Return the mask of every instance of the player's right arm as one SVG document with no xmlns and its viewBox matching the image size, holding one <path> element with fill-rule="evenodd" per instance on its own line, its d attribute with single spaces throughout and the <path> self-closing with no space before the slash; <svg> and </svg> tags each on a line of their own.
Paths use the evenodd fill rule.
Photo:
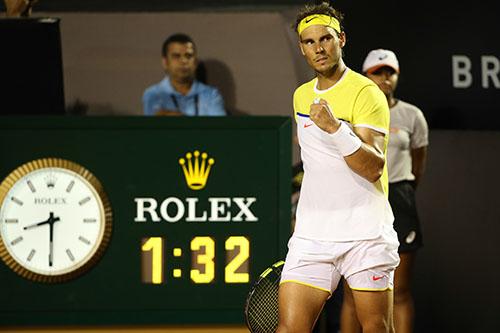
<svg viewBox="0 0 500 333">
<path fill-rule="evenodd" d="M 332 139 L 340 150 L 348 166 L 357 174 L 371 182 L 376 182 L 382 174 L 385 163 L 384 152 L 384 140 L 385 134 L 370 128 L 362 127 L 356 128 L 352 132 L 346 125 L 341 123 L 331 112 L 326 101 L 320 99 L 319 103 L 311 105 L 310 114 L 310 119 L 320 128 L 324 131 L 330 134 Z"/>
<path fill-rule="evenodd" d="M 351 130 L 346 124 L 341 122 L 337 119 L 325 100 L 321 100 L 317 103 L 311 105 L 310 110 L 310 119 L 320 128 L 331 135 L 332 140 L 344 158 L 348 166 L 357 174 L 371 182 L 376 182 L 381 176 L 383 172 L 385 164 L 385 136 L 388 131 L 389 123 L 389 111 L 385 97 L 376 86 L 363 91 L 359 95 L 356 115 L 353 120 L 354 130 Z"/>
</svg>

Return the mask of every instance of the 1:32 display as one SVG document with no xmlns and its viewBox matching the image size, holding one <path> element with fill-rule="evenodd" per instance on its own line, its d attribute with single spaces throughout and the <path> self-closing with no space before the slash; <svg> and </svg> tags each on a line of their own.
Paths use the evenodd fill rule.
<svg viewBox="0 0 500 333">
<path fill-rule="evenodd" d="M 166 271 L 166 268 L 171 267 L 172 264 L 166 265 L 170 258 L 166 250 L 167 239 L 164 237 L 148 237 L 142 239 L 141 246 L 142 275 L 141 279 L 143 283 L 159 284 L 168 283 L 168 275 L 177 280 L 183 278 L 184 273 L 181 267 L 174 268 L 170 271 Z M 216 264 L 218 261 L 216 257 L 216 242 L 214 238 L 209 236 L 196 236 L 190 240 L 189 248 L 191 252 L 191 267 L 189 273 L 190 280 L 196 284 L 208 284 L 216 281 Z M 224 282 L 228 284 L 239 283 L 249 283 L 249 277 L 250 241 L 246 236 L 230 236 L 224 240 L 225 255 Z M 174 258 L 181 258 L 185 255 L 182 247 L 174 247 L 171 253 Z"/>
</svg>

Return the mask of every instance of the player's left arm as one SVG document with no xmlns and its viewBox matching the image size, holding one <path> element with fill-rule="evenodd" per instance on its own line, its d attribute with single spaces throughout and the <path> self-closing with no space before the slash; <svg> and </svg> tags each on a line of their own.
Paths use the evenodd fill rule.
<svg viewBox="0 0 500 333">
<path fill-rule="evenodd" d="M 353 114 L 353 131 L 361 141 L 360 148 L 356 151 L 349 155 L 344 155 L 344 158 L 349 167 L 357 174 L 371 182 L 375 182 L 382 176 L 384 169 L 387 138 L 386 137 L 389 133 L 389 129 L 390 115 L 386 97 L 378 87 L 370 85 L 361 90 L 357 97 Z"/>
<path fill-rule="evenodd" d="M 353 131 L 362 141 L 360 148 L 350 155 L 344 157 L 344 159 L 350 168 L 357 174 L 371 182 L 376 182 L 382 175 L 385 163 L 384 146 L 385 134 L 382 133 L 369 128 L 361 127 L 355 127 Z"/>
</svg>

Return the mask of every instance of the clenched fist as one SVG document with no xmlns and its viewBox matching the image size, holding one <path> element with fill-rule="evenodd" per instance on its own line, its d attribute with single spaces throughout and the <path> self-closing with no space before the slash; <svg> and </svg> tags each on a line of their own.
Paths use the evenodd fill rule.
<svg viewBox="0 0 500 333">
<path fill-rule="evenodd" d="M 339 120 L 335 117 L 328 104 L 325 100 L 321 99 L 316 103 L 316 102 L 310 106 L 310 119 L 320 128 L 324 131 L 331 134 L 337 131 L 341 124 Z"/>
</svg>

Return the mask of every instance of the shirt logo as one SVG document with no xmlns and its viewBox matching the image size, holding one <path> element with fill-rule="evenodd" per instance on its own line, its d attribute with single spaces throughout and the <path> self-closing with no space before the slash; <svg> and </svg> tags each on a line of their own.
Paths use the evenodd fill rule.
<svg viewBox="0 0 500 333">
<path fill-rule="evenodd" d="M 315 123 L 311 123 L 307 124 L 304 124 L 304 128 L 306 128 L 311 126 Z"/>
<path fill-rule="evenodd" d="M 377 281 L 385 277 L 383 276 L 372 276 L 372 280 L 375 281 Z"/>
</svg>

